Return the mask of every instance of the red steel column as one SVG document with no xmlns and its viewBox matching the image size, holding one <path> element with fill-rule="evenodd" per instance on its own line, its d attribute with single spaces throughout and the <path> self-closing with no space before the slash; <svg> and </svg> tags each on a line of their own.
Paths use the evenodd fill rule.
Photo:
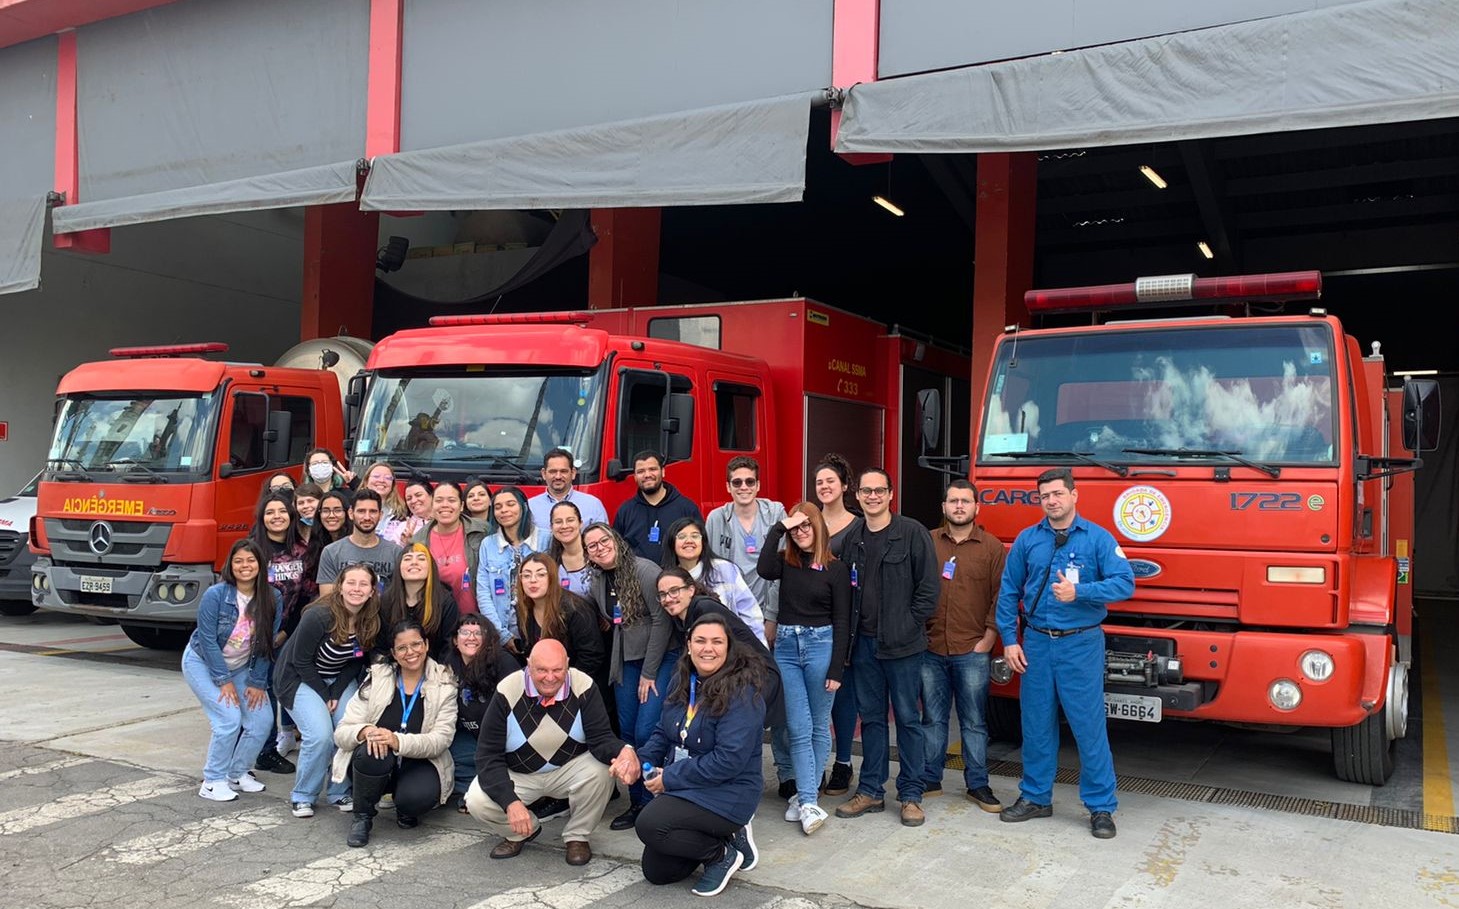
<svg viewBox="0 0 1459 909">
<path fill-rule="evenodd" d="M 56 86 L 56 116 L 54 189 L 65 196 L 65 204 L 76 204 L 81 201 L 79 190 L 79 138 L 77 104 L 77 77 L 78 73 L 77 34 L 74 30 L 58 34 Z M 96 253 L 108 253 L 110 249 L 110 233 L 109 228 L 53 235 L 54 248 Z"/>
<path fill-rule="evenodd" d="M 655 305 L 658 301 L 658 279 L 661 227 L 661 208 L 622 208 L 618 209 L 593 209 L 590 222 L 598 240 L 589 253 L 589 275 L 588 304 L 590 309 L 603 309 L 634 305 Z"/>
<path fill-rule="evenodd" d="M 1028 325 L 1028 313 L 1023 302 L 1023 294 L 1032 287 L 1035 240 L 1036 160 L 1035 153 L 986 153 L 978 155 L 975 239 L 975 258 L 972 346 L 972 400 L 975 419 L 982 402 L 986 378 L 996 337 L 1003 327 L 1014 323 Z"/>
<path fill-rule="evenodd" d="M 838 88 L 849 89 L 858 83 L 875 82 L 878 76 L 879 32 L 880 0 L 835 0 L 833 10 L 833 61 L 832 84 Z M 893 155 L 882 153 L 857 153 L 840 156 L 849 164 L 858 165 L 889 162 Z M 830 136 L 831 145 L 834 150 L 842 112 L 834 109 L 831 113 Z"/>
</svg>

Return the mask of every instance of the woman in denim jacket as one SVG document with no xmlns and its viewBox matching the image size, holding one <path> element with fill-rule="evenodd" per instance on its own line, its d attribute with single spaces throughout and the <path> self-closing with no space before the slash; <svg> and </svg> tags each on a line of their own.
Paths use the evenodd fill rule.
<svg viewBox="0 0 1459 909">
<path fill-rule="evenodd" d="M 260 581 L 265 558 L 256 543 L 243 538 L 234 543 L 222 570 L 222 581 L 206 590 L 199 604 L 196 629 L 182 657 L 183 676 L 203 706 L 212 730 L 199 796 L 214 801 L 233 801 L 239 792 L 260 792 L 266 788 L 250 771 L 272 726 L 273 718 L 267 687 L 282 616 L 279 591 Z"/>
<path fill-rule="evenodd" d="M 516 486 L 504 486 L 493 495 L 489 536 L 481 543 L 478 561 L 477 582 L 477 609 L 489 618 L 501 634 L 501 644 L 520 659 L 525 656 L 516 652 L 514 641 L 523 635 L 518 625 L 515 600 L 516 576 L 523 559 L 535 552 L 546 552 L 550 544 L 550 537 L 546 531 L 534 527 L 525 494 Z"/>
</svg>

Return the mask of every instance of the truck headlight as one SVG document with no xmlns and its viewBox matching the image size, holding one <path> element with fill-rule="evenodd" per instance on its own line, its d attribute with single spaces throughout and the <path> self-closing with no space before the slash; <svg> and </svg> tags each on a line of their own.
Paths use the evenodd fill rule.
<svg viewBox="0 0 1459 909">
<path fill-rule="evenodd" d="M 1278 679 L 1271 684 L 1268 691 L 1268 697 L 1271 704 L 1277 709 L 1283 711 L 1290 711 L 1295 709 L 1300 705 L 1302 698 L 1302 692 L 1297 682 L 1287 679 Z"/>
<path fill-rule="evenodd" d="M 1335 664 L 1332 656 L 1322 650 L 1310 650 L 1303 653 L 1300 658 L 1300 667 L 1304 676 L 1310 680 L 1316 682 L 1324 681 L 1330 678 L 1334 672 Z"/>
<path fill-rule="evenodd" d="M 181 583 L 172 584 L 172 595 L 174 600 L 179 603 L 184 601 L 186 597 L 186 587 Z"/>
<path fill-rule="evenodd" d="M 164 583 L 159 583 L 154 590 L 154 598 L 161 601 L 166 601 L 168 597 L 169 586 Z"/>
</svg>

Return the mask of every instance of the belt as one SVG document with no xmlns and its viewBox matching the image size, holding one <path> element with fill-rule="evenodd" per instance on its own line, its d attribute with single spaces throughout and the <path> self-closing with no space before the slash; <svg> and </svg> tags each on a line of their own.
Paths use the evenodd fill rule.
<svg viewBox="0 0 1459 909">
<path fill-rule="evenodd" d="M 1047 629 L 1029 625 L 1028 624 L 1027 628 L 1055 639 L 1075 635 L 1094 629 L 1099 628 L 1100 624 L 1095 624 L 1073 629 Z"/>
</svg>

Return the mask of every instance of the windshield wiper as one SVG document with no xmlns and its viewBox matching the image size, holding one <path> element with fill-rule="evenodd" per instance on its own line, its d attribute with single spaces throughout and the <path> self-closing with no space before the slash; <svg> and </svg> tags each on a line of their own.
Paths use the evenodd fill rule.
<svg viewBox="0 0 1459 909">
<path fill-rule="evenodd" d="M 46 462 L 48 467 L 55 465 L 74 465 L 75 471 L 56 474 L 53 478 L 60 481 L 87 482 L 93 482 L 93 478 L 88 473 L 85 466 L 81 461 L 71 458 L 49 458 Z"/>
<path fill-rule="evenodd" d="M 166 484 L 170 482 L 168 477 L 134 459 L 126 458 L 112 461 L 108 466 L 114 469 L 121 469 L 122 478 L 126 482 L 145 482 Z"/>
<path fill-rule="evenodd" d="M 1017 452 L 1003 452 L 987 455 L 987 457 L 1004 457 L 1016 459 L 1061 458 L 1073 458 L 1108 470 L 1123 478 L 1130 472 L 1128 467 L 1107 462 L 1093 457 L 1088 453 L 1069 450 L 1053 450 L 1055 451 Z"/>
<path fill-rule="evenodd" d="M 1134 448 L 1125 448 L 1122 453 L 1144 455 L 1201 458 L 1205 459 L 1220 458 L 1267 474 L 1273 478 L 1279 478 L 1282 468 L 1259 462 L 1243 457 L 1241 452 L 1177 448 L 1156 448 L 1152 449 Z"/>
<path fill-rule="evenodd" d="M 518 478 L 534 484 L 539 478 L 535 476 L 527 469 L 520 464 L 516 458 L 506 455 L 486 453 L 482 454 L 448 458 L 452 461 L 463 462 L 472 462 L 485 461 L 497 466 L 503 467 L 515 472 Z"/>
</svg>

